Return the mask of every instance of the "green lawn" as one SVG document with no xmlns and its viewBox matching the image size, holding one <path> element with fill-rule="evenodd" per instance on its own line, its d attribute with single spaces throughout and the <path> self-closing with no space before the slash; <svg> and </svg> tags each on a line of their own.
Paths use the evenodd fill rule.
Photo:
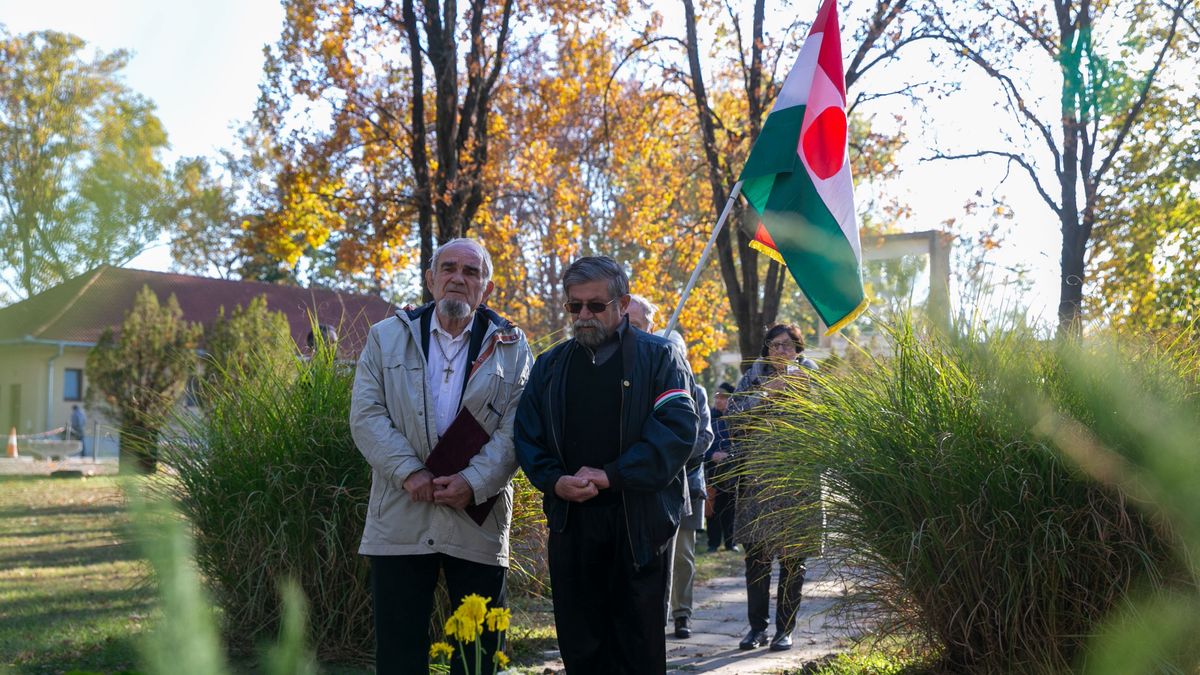
<svg viewBox="0 0 1200 675">
<path fill-rule="evenodd" d="M 126 542 L 124 529 L 128 520 L 120 488 L 114 478 L 64 479 L 0 476 L 0 673 L 56 674 L 76 670 L 115 673 L 137 667 L 136 641 L 157 614 L 154 586 L 147 584 L 147 567 L 136 547 Z M 509 647 L 515 663 L 540 663 L 543 651 L 555 648 L 552 612 L 548 598 L 512 598 L 514 614 Z M 321 670 L 336 675 L 368 674 L 372 669 L 327 663 Z M 237 659 L 233 665 L 236 672 L 254 672 L 253 662 Z"/>
<path fill-rule="evenodd" d="M 156 614 L 155 591 L 147 581 L 145 562 L 124 535 L 128 517 L 117 479 L 103 477 L 83 479 L 0 476 L 0 672 L 43 674 L 82 670 L 114 673 L 137 667 L 136 642 Z M 528 668 L 541 662 L 544 651 L 556 648 L 552 610 L 548 599 L 517 597 L 509 599 L 514 613 L 508 649 L 516 664 Z M 717 576 L 742 575 L 741 553 L 697 554 L 697 582 Z M 323 672 L 350 675 L 371 672 L 364 668 L 326 664 Z M 240 661 L 234 665 L 238 672 L 253 672 L 253 665 Z"/>
<path fill-rule="evenodd" d="M 0 669 L 15 673 L 57 673 L 77 669 L 115 672 L 135 667 L 135 642 L 154 610 L 154 591 L 146 582 L 146 569 L 136 550 L 126 542 L 122 532 L 127 520 L 120 490 L 112 478 L 66 479 L 5 476 L 0 477 Z"/>
</svg>

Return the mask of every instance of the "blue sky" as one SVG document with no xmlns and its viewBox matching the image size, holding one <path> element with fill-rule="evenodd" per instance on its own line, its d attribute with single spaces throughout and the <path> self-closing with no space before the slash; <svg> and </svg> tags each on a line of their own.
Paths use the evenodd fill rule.
<svg viewBox="0 0 1200 675">
<path fill-rule="evenodd" d="M 263 46 L 278 39 L 284 12 L 276 0 L 210 0 L 185 2 L 156 0 L 42 0 L 0 0 L 0 20 L 12 34 L 47 29 L 77 34 L 96 47 L 107 51 L 124 48 L 135 52 L 123 75 L 131 88 L 155 102 L 172 144 L 168 160 L 182 156 L 208 154 L 231 144 L 231 124 L 249 117 L 257 97 L 257 86 L 261 73 Z"/>
<path fill-rule="evenodd" d="M 78 0 L 0 0 L 0 20 L 11 34 L 48 29 L 73 33 L 100 50 L 128 49 L 134 53 L 123 74 L 129 87 L 154 101 L 171 145 L 165 158 L 170 166 L 178 157 L 198 155 L 214 156 L 220 149 L 232 146 L 235 128 L 250 117 L 257 97 L 263 61 L 262 48 L 278 39 L 284 14 L 277 0 L 94 0 L 90 2 Z M 167 245 L 159 243 L 128 263 L 128 267 L 166 271 L 171 265 Z"/>
</svg>

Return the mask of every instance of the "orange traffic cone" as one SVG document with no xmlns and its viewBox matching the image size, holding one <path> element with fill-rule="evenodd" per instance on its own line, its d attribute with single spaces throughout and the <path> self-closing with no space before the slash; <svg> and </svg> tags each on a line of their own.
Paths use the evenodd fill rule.
<svg viewBox="0 0 1200 675">
<path fill-rule="evenodd" d="M 7 457 L 12 458 L 18 458 L 17 439 L 16 429 L 15 426 L 11 428 L 7 446 Z"/>
</svg>

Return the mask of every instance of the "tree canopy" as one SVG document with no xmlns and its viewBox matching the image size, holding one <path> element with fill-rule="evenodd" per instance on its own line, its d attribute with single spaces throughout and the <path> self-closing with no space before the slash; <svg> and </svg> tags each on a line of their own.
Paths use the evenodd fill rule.
<svg viewBox="0 0 1200 675">
<path fill-rule="evenodd" d="M 12 36 L 0 26 L 0 261 L 0 280 L 16 297 L 27 297 L 100 264 L 120 264 L 134 257 L 161 230 L 164 169 L 158 158 L 168 140 L 151 102 L 129 89 L 119 77 L 130 56 L 125 50 L 89 55 L 84 40 L 52 30 Z"/>
<path fill-rule="evenodd" d="M 1155 3 L 1066 0 L 1000 3 L 981 0 L 973 11 L 964 12 L 936 6 L 930 15 L 935 24 L 934 34 L 952 47 L 952 53 L 994 80 L 1015 123 L 1006 133 L 982 141 L 979 150 L 944 153 L 949 158 L 998 157 L 1008 161 L 1028 177 L 1035 191 L 1054 215 L 1061 239 L 1058 323 L 1060 333 L 1076 332 L 1082 327 L 1086 262 L 1102 198 L 1126 187 L 1114 182 L 1126 146 L 1133 141 L 1147 111 L 1164 104 L 1160 82 L 1175 60 L 1188 55 L 1180 46 L 1180 31 L 1196 12 L 1195 3 L 1183 0 Z M 1040 88 L 1026 75 L 1031 68 L 1055 73 L 1056 89 Z M 994 19 L 981 25 L 980 16 Z"/>
</svg>

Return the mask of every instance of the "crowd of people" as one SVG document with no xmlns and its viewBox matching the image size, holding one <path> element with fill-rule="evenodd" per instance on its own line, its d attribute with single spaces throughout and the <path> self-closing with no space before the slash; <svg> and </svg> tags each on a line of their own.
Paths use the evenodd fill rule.
<svg viewBox="0 0 1200 675">
<path fill-rule="evenodd" d="M 803 357 L 804 343 L 797 327 L 780 325 L 766 331 L 761 355 L 735 387 L 724 383 L 713 393 L 711 409 L 687 362 L 685 340 L 677 333 L 654 332 L 657 307 L 631 291 L 624 268 L 608 256 L 582 257 L 563 273 L 563 309 L 572 318 L 571 336 L 535 358 L 521 329 L 486 307 L 493 288 L 490 254 L 478 241 L 458 238 L 439 246 L 423 279 L 434 301 L 406 309 L 373 326 L 356 367 L 350 421 L 355 443 L 372 468 L 370 499 L 359 552 L 370 560 L 378 673 L 428 673 L 430 643 L 429 626 L 439 574 L 443 576 L 454 607 L 472 593 L 504 606 L 515 473 L 520 469 L 542 494 L 548 529 L 547 554 L 556 631 L 567 674 L 664 673 L 666 663 L 664 621 L 679 639 L 690 638 L 697 535 L 705 530 L 707 551 L 740 550 L 745 554 L 748 631 L 739 648 L 789 650 L 805 574 L 805 553 L 783 547 L 777 530 L 761 524 L 789 506 L 736 468 L 749 450 L 727 415 L 753 410 L 816 364 Z M 478 645 L 466 644 L 466 661 L 492 663 L 503 646 L 492 631 Z M 781 567 L 773 636 L 768 637 L 771 565 L 778 558 Z M 451 673 L 463 673 L 464 659 L 451 659 Z"/>
</svg>

